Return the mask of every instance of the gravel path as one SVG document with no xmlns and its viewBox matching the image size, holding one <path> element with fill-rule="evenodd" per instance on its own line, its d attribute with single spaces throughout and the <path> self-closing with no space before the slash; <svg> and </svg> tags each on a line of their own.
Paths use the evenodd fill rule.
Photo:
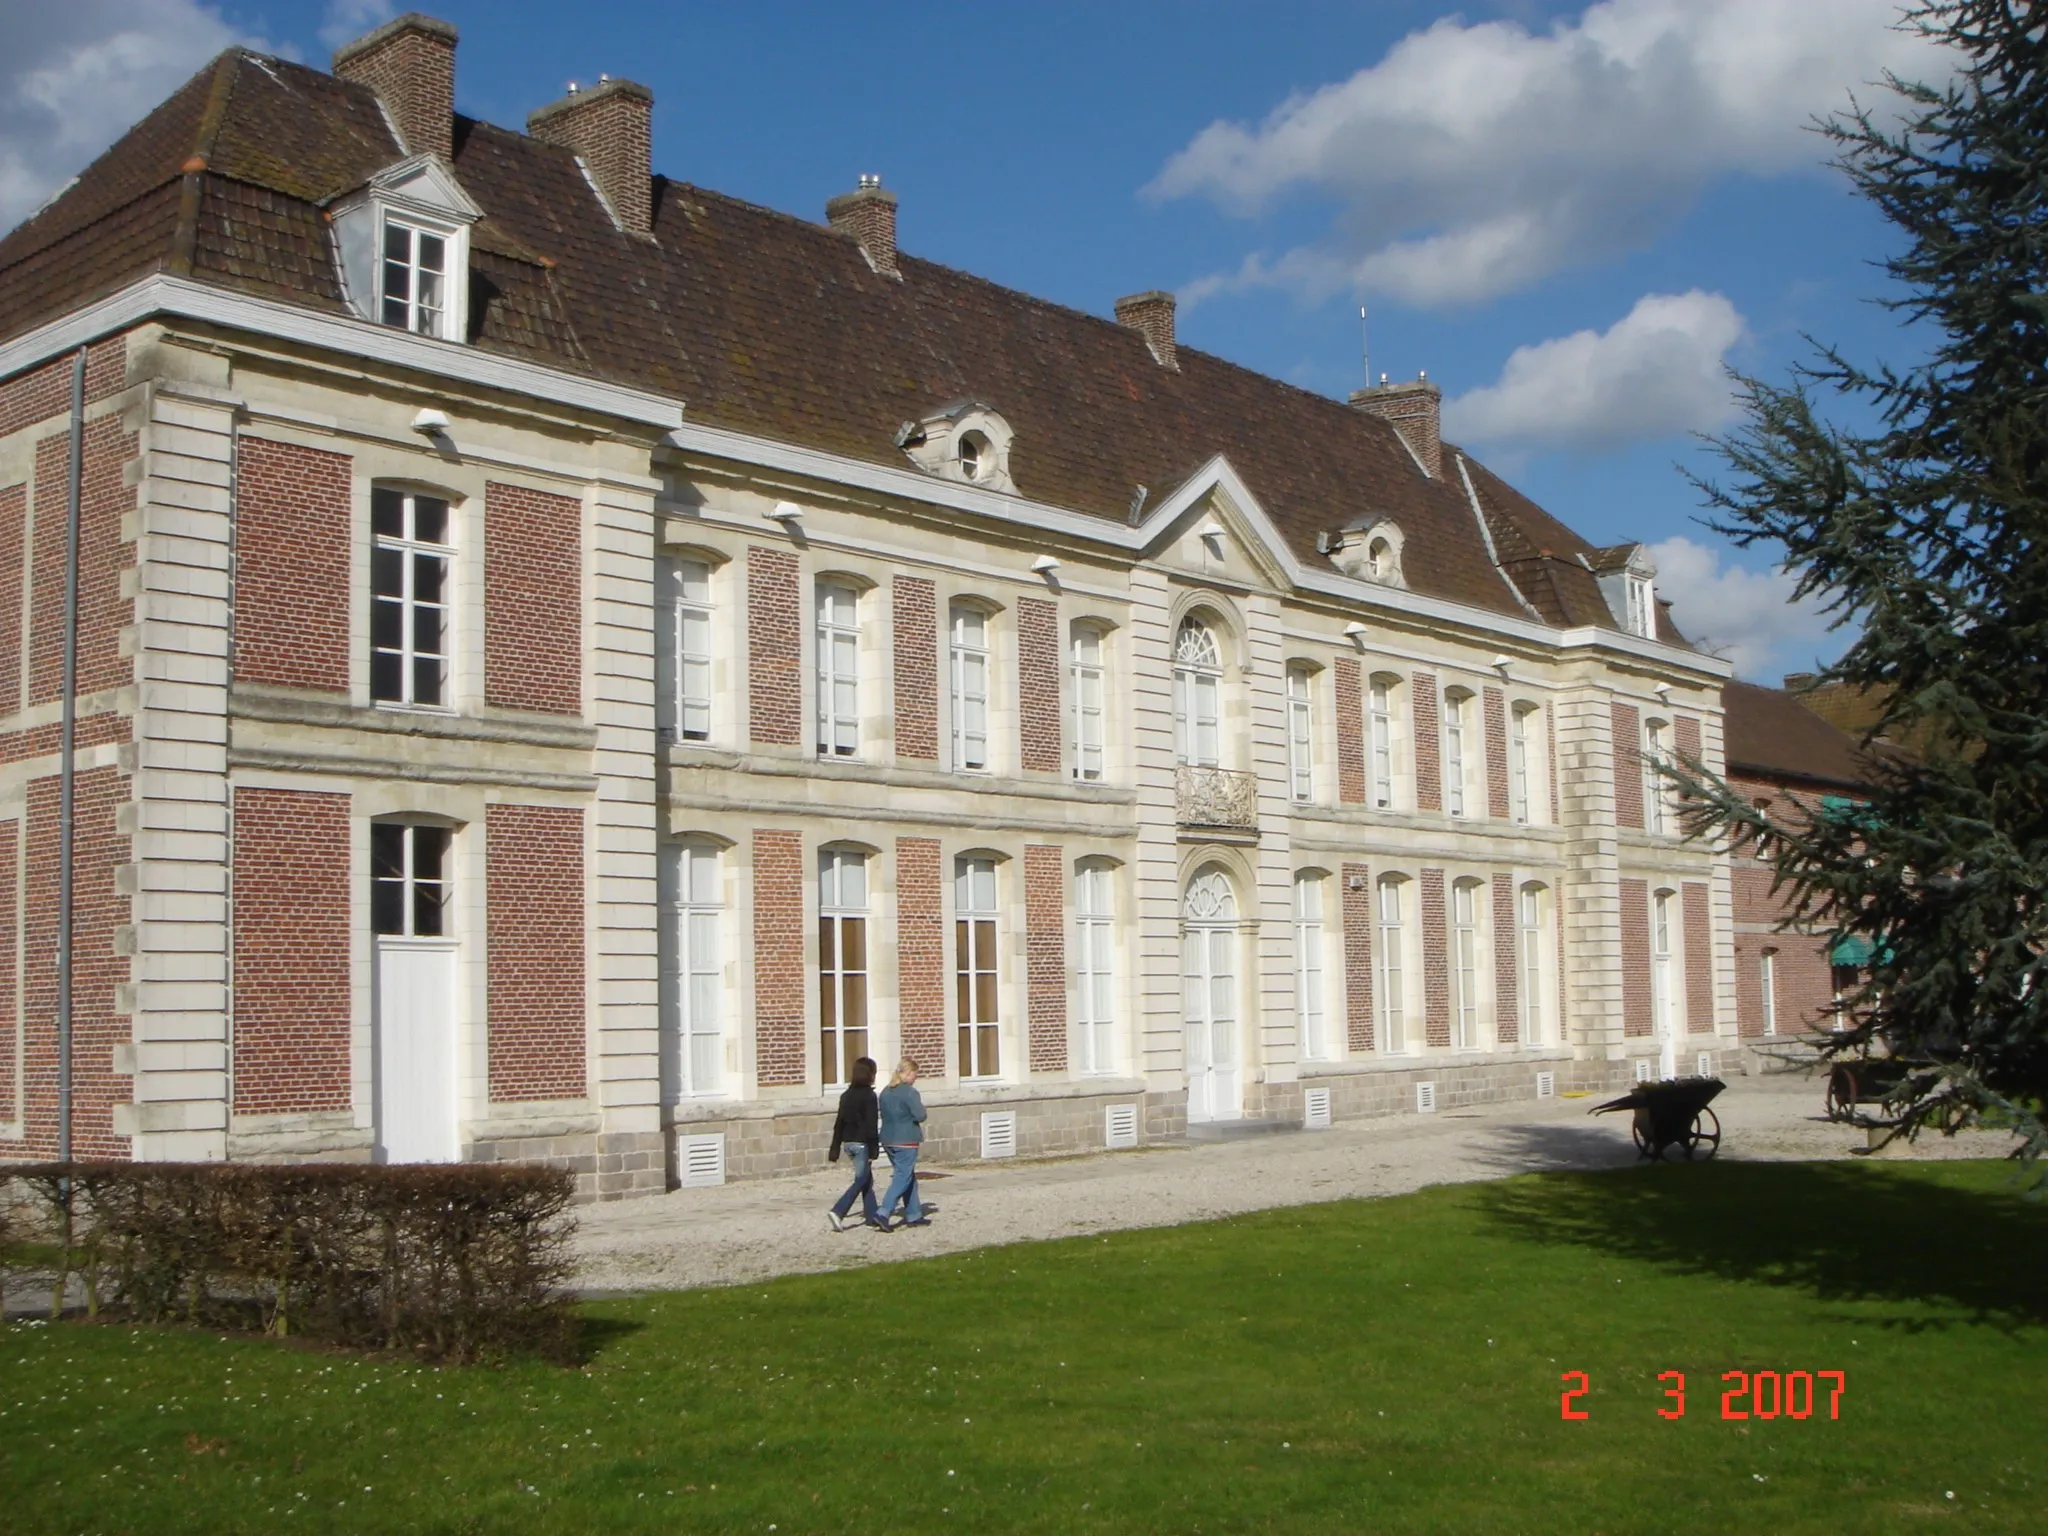
<svg viewBox="0 0 2048 1536">
<path fill-rule="evenodd" d="M 885 1235 L 862 1229 L 833 1233 L 824 1212 L 845 1185 L 845 1168 L 681 1192 L 584 1209 L 577 1242 L 580 1286 L 594 1292 L 742 1284 L 784 1274 L 829 1271 L 1005 1243 L 1191 1222 L 1293 1204 L 1398 1194 L 1436 1184 L 1478 1181 L 1529 1171 L 1615 1169 L 1637 1161 L 1625 1114 L 1589 1118 L 1585 1111 L 1600 1099 L 1564 1099 L 1353 1123 L 1322 1132 L 1275 1134 L 1238 1141 L 1039 1161 L 935 1169 L 924 1190 L 942 1210 L 930 1227 Z M 1864 1143 L 1864 1133 L 1820 1120 L 1820 1084 L 1804 1076 L 1735 1079 L 1714 1105 L 1723 1127 L 1721 1156 L 1756 1161 L 1845 1159 Z M 1887 1149 L 1882 1158 L 1999 1157 L 2008 1139 L 1980 1133 Z"/>
</svg>

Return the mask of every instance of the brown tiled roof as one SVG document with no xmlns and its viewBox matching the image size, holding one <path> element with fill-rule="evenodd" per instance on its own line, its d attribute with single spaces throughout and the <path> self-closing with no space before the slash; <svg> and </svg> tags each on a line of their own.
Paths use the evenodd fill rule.
<svg viewBox="0 0 2048 1536">
<path fill-rule="evenodd" d="M 1755 776 L 1767 779 L 1792 778 L 1853 789 L 1865 781 L 1857 741 L 1804 706 L 1794 694 L 1732 679 L 1722 685 L 1726 757 L 1730 776 Z"/>
<path fill-rule="evenodd" d="M 1426 478 L 1385 421 L 1183 346 L 1177 371 L 1160 367 L 1137 332 L 914 257 L 900 257 L 900 281 L 877 273 L 846 234 L 699 188 L 656 178 L 653 241 L 617 230 L 570 152 L 488 124 L 455 120 L 455 173 L 486 216 L 473 232 L 472 344 L 681 398 L 689 420 L 900 468 L 896 429 L 954 400 L 976 399 L 1002 414 L 1017 433 L 1009 468 L 1021 494 L 1122 524 L 1141 484 L 1155 506 L 1212 457 L 1226 455 L 1303 564 L 1324 564 L 1316 536 L 1366 517 L 1391 516 L 1405 532 L 1403 570 L 1412 589 L 1502 614 L 1526 611 L 1480 539 L 1460 477 Z M 0 337 L 17 332 L 157 267 L 241 291 L 338 312 L 342 296 L 321 208 L 400 156 L 369 90 L 297 65 L 230 50 L 137 126 L 42 214 L 0 243 Z M 1466 456 L 1501 559 L 1537 611 L 1554 624 L 1612 624 L 1590 573 L 1573 557 L 1591 547 Z"/>
</svg>

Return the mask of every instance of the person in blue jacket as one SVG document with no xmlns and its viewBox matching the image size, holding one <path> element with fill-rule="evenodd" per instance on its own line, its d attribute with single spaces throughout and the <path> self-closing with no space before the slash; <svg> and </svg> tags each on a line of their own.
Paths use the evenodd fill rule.
<svg viewBox="0 0 2048 1536">
<path fill-rule="evenodd" d="M 922 1141 L 926 1110 L 915 1084 L 919 1070 L 916 1060 L 905 1056 L 892 1074 L 888 1085 L 881 1094 L 879 1138 L 891 1162 L 892 1178 L 880 1206 L 884 1222 L 893 1218 L 899 1201 L 904 1202 L 904 1219 L 900 1225 L 927 1226 L 930 1220 L 921 1203 L 916 1180 L 917 1157 Z"/>
</svg>

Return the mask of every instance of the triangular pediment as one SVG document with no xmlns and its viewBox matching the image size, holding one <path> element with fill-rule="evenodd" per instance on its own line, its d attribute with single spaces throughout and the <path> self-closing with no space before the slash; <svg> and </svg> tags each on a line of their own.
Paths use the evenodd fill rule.
<svg viewBox="0 0 2048 1536">
<path fill-rule="evenodd" d="M 454 224 L 470 224 L 483 217 L 483 210 L 467 195 L 448 163 L 431 154 L 412 155 L 380 170 L 365 183 L 337 201 L 336 213 L 374 197 L 383 203 Z"/>
<path fill-rule="evenodd" d="M 1276 529 L 1225 459 L 1218 456 L 1143 520 L 1143 557 L 1167 568 L 1208 579 L 1285 591 L 1293 587 L 1285 547 Z"/>
</svg>

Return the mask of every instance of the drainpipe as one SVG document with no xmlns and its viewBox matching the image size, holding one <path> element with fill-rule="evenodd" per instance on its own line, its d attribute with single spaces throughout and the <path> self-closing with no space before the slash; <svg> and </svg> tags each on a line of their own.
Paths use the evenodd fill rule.
<svg viewBox="0 0 2048 1536">
<path fill-rule="evenodd" d="M 73 1158 L 73 1085 L 72 1062 L 74 840 L 77 670 L 80 580 L 80 536 L 84 422 L 83 417 L 87 349 L 82 345 L 73 358 L 68 478 L 60 778 L 57 943 L 58 1158 L 68 1164 Z"/>
</svg>

